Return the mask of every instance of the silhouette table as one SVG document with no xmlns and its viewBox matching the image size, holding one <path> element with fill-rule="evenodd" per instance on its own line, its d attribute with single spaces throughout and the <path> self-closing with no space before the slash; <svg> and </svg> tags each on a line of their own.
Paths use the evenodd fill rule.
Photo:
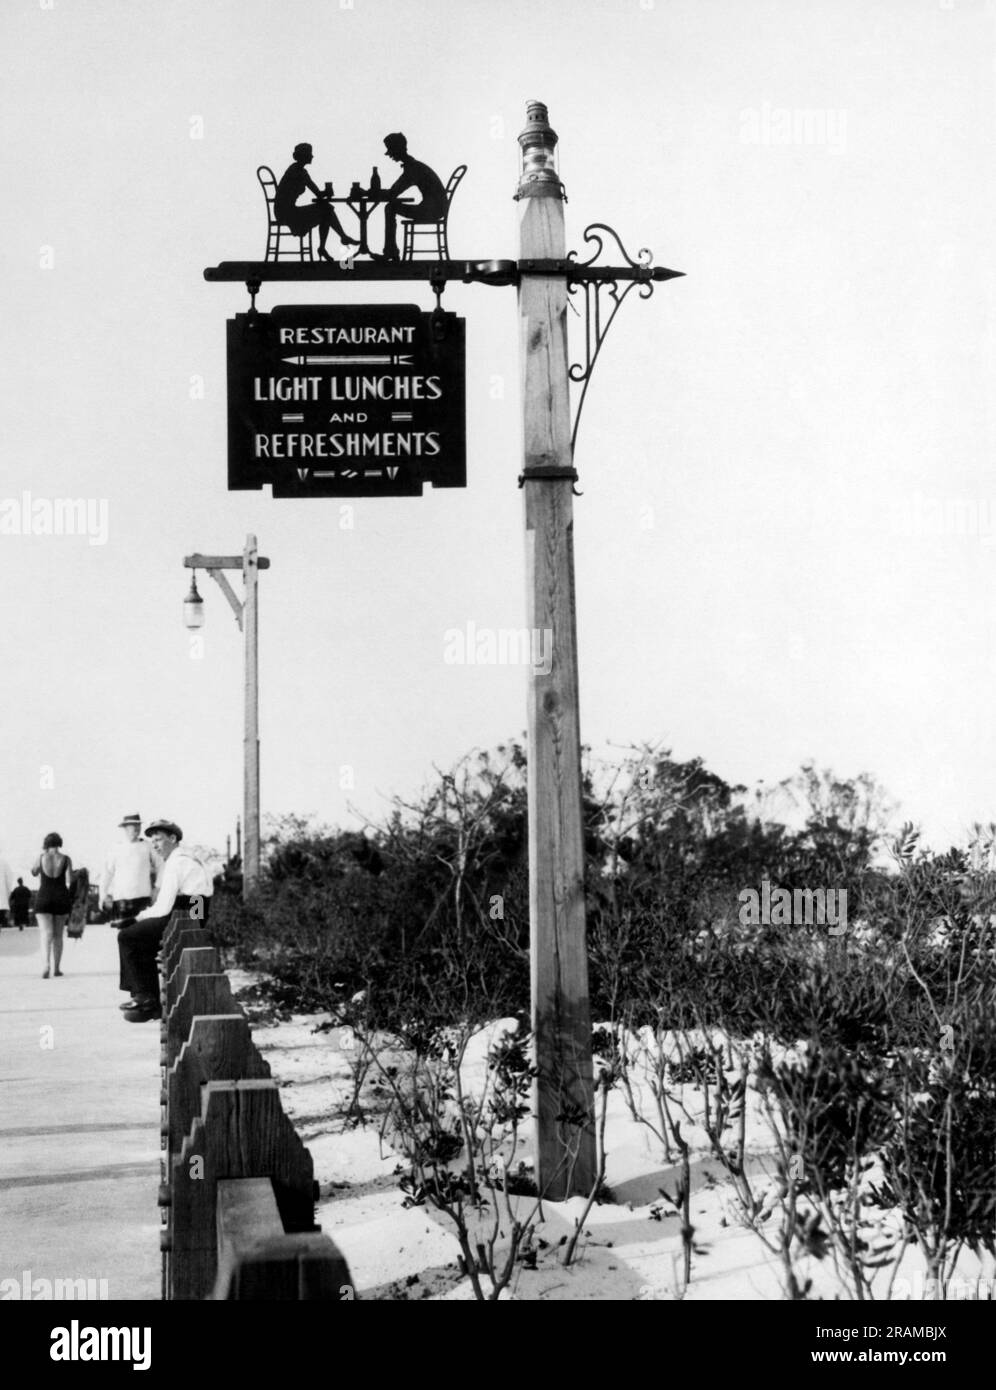
<svg viewBox="0 0 996 1390">
<path fill-rule="evenodd" d="M 334 204 L 347 204 L 356 214 L 359 221 L 359 244 L 353 254 L 373 256 L 367 241 L 367 226 L 370 215 L 377 205 L 388 202 L 391 196 L 388 190 L 382 190 L 376 193 L 363 192 L 358 196 L 333 197 L 321 200 Z M 412 204 L 417 200 L 410 198 L 398 199 L 399 203 Z"/>
</svg>

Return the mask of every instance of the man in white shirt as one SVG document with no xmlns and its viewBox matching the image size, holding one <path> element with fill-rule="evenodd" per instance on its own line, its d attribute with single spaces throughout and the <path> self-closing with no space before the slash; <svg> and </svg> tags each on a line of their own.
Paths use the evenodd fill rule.
<svg viewBox="0 0 996 1390">
<path fill-rule="evenodd" d="M 173 911 L 199 906 L 201 919 L 206 921 L 213 885 L 201 862 L 181 848 L 182 830 L 175 822 L 159 819 L 146 828 L 145 834 L 152 842 L 163 864 L 159 880 L 155 903 L 139 912 L 122 926 L 119 933 L 120 988 L 132 996 L 123 1006 L 125 1021 L 142 1022 L 160 1017 L 158 970 L 156 958 L 166 926 Z"/>
<path fill-rule="evenodd" d="M 140 838 L 141 818 L 135 813 L 124 817 L 119 826 L 125 830 L 125 839 L 114 845 L 108 853 L 100 880 L 99 897 L 102 908 L 111 912 L 114 918 L 130 917 L 151 904 L 152 885 L 157 869 L 152 849 L 148 841 Z"/>
</svg>

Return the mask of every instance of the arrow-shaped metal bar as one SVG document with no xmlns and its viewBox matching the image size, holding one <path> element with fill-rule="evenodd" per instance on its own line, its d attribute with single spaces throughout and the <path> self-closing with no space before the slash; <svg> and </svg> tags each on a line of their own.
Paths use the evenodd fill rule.
<svg viewBox="0 0 996 1390">
<path fill-rule="evenodd" d="M 435 278 L 451 281 L 480 282 L 506 285 L 516 283 L 516 262 L 509 260 L 483 259 L 475 261 L 454 261 L 354 262 L 352 269 L 346 270 L 339 263 L 320 261 L 308 263 L 290 262 L 228 261 L 204 269 L 204 279 L 210 282 L 240 281 L 259 284 L 264 281 L 324 281 L 345 282 L 370 281 L 383 282 L 411 280 L 431 281 Z"/>
<path fill-rule="evenodd" d="M 549 275 L 564 276 L 576 282 L 617 280 L 664 281 L 683 276 L 684 272 L 658 267 L 630 266 L 584 266 L 570 259 L 532 260 L 492 260 L 469 261 L 418 261 L 387 263 L 357 262 L 352 270 L 345 270 L 335 262 L 294 263 L 226 261 L 203 271 L 207 282 L 242 282 L 259 285 L 264 281 L 375 282 L 440 280 L 508 286 L 518 284 L 522 275 Z"/>
<path fill-rule="evenodd" d="M 294 365 L 312 365 L 316 366 L 335 365 L 413 365 L 413 354 L 374 354 L 372 355 L 304 355 L 283 357 L 281 361 Z"/>
</svg>

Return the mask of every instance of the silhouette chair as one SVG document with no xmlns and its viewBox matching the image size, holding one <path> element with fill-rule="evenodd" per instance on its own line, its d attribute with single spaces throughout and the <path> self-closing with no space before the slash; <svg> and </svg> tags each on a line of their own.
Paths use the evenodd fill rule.
<svg viewBox="0 0 996 1390">
<path fill-rule="evenodd" d="M 276 220 L 274 208 L 277 183 L 273 171 L 267 166 L 258 166 L 257 176 L 263 191 L 266 205 L 268 223 L 265 261 L 279 261 L 282 254 L 284 259 L 294 259 L 295 253 L 290 247 L 281 252 L 281 239 L 295 238 L 296 234 Z M 299 236 L 299 257 L 301 261 L 310 261 L 314 260 L 312 248 L 312 228 Z"/>
<path fill-rule="evenodd" d="M 456 190 L 467 169 L 466 165 L 459 165 L 452 173 L 445 187 L 446 207 L 443 217 L 436 221 L 422 222 L 404 221 L 404 236 L 401 260 L 415 260 L 417 252 L 441 260 L 449 260 L 447 233 L 448 218 L 453 197 Z M 433 239 L 433 244 L 422 247 L 417 245 L 416 238 L 426 238 Z"/>
</svg>

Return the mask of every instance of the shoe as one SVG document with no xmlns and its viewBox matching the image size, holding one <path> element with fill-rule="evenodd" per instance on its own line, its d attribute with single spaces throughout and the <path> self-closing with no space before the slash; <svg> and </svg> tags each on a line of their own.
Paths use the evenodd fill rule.
<svg viewBox="0 0 996 1390">
<path fill-rule="evenodd" d="M 125 1011 L 139 1007 L 139 1001 L 132 998 L 127 1000 L 119 1005 L 120 1011 Z"/>
<path fill-rule="evenodd" d="M 123 1018 L 130 1023 L 140 1023 L 160 1019 L 161 1011 L 158 1004 L 144 1006 L 137 1006 L 124 1012 Z"/>
<path fill-rule="evenodd" d="M 359 245 L 360 243 L 359 239 L 343 234 L 339 234 L 339 239 L 342 244 L 348 246 L 354 245 Z"/>
<path fill-rule="evenodd" d="M 53 972 L 55 977 L 62 977 L 63 973 L 61 969 L 57 969 Z"/>
<path fill-rule="evenodd" d="M 50 977 L 50 971 L 47 967 L 42 973 L 42 979 L 46 979 Z"/>
</svg>

